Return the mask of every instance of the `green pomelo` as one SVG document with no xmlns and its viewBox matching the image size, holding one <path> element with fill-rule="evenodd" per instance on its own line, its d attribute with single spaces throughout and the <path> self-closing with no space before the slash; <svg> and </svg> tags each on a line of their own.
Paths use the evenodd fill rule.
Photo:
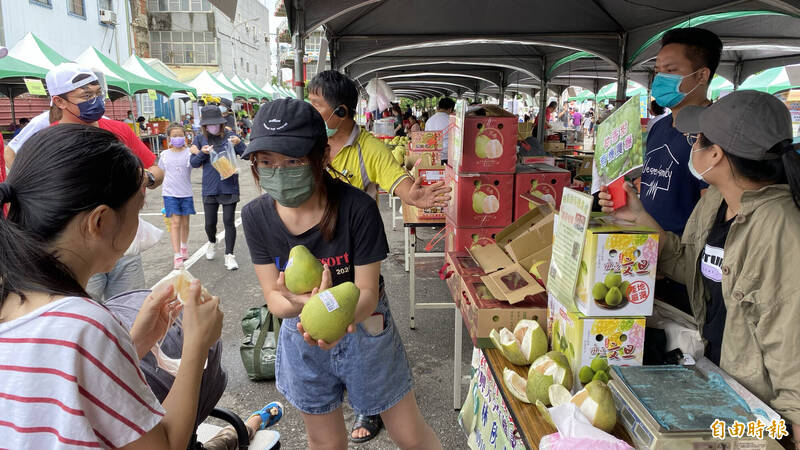
<svg viewBox="0 0 800 450">
<path fill-rule="evenodd" d="M 490 339 L 494 345 L 503 355 L 508 361 L 515 365 L 524 365 L 528 364 L 527 360 L 522 353 L 520 347 L 519 343 L 513 333 L 506 328 L 502 328 L 499 332 L 494 328 L 490 333 Z"/>
<path fill-rule="evenodd" d="M 573 383 L 573 375 L 570 368 L 568 359 L 561 352 L 555 351 L 550 351 L 535 360 L 531 365 L 529 372 L 529 380 L 534 373 L 549 376 L 556 383 L 560 384 L 566 388 L 571 390 Z"/>
<path fill-rule="evenodd" d="M 598 381 L 592 381 L 572 397 L 571 402 L 577 405 L 580 410 L 592 425 L 607 432 L 611 431 L 616 423 L 616 411 L 612 394 L 609 388 L 605 383 Z"/>
<path fill-rule="evenodd" d="M 552 384 L 548 389 L 548 394 L 550 403 L 553 407 L 558 406 L 562 404 L 570 402 L 572 396 L 570 392 L 566 388 L 559 384 Z"/>
<path fill-rule="evenodd" d="M 347 327 L 353 322 L 355 310 L 359 299 L 360 291 L 353 282 L 345 282 L 315 295 L 310 298 L 301 311 L 300 320 L 305 331 L 315 340 L 321 340 L 332 343 L 342 338 L 346 333 Z"/>
<path fill-rule="evenodd" d="M 604 356 L 597 356 L 591 361 L 590 365 L 591 369 L 596 372 L 599 371 L 606 371 L 609 366 L 607 360 Z"/>
<path fill-rule="evenodd" d="M 322 279 L 323 266 L 317 258 L 303 245 L 297 245 L 290 250 L 287 264 L 284 270 L 285 284 L 288 290 L 295 294 L 305 294 L 311 292 L 315 287 L 319 287 Z"/>
<path fill-rule="evenodd" d="M 580 370 L 578 376 L 579 374 L 579 381 L 584 385 L 588 384 L 593 379 L 595 372 L 591 367 L 587 366 L 583 366 Z"/>
<path fill-rule="evenodd" d="M 627 292 L 630 285 L 630 281 L 623 281 L 619 287 L 619 289 L 623 297 L 627 299 L 628 295 Z"/>
<path fill-rule="evenodd" d="M 606 372 L 601 370 L 602 371 L 597 371 L 594 375 L 592 379 L 592 381 L 601 381 L 608 384 L 609 378 Z"/>
<path fill-rule="evenodd" d="M 544 354 L 547 350 L 548 346 L 548 342 L 546 334 L 537 321 L 524 319 L 518 322 L 514 330 L 514 335 L 517 341 L 521 343 L 520 349 L 522 354 L 526 359 L 526 363 L 529 364 Z"/>
<path fill-rule="evenodd" d="M 477 136 L 475 140 L 475 150 L 476 156 L 483 159 L 487 158 L 487 153 L 486 148 L 490 140 L 486 135 L 480 134 L 482 135 Z"/>
<path fill-rule="evenodd" d="M 549 392 L 549 387 L 554 383 L 552 375 L 545 375 L 538 372 L 531 372 L 528 377 L 526 389 L 527 398 L 531 401 L 540 401 L 546 405 L 550 405 Z"/>
<path fill-rule="evenodd" d="M 597 283 L 596 283 L 592 289 L 592 295 L 594 299 L 604 299 L 607 293 L 608 293 L 608 289 L 605 285 L 605 284 L 599 282 Z"/>
<path fill-rule="evenodd" d="M 622 282 L 621 275 L 616 273 L 611 272 L 606 275 L 604 280 L 604 284 L 609 288 L 615 287 L 619 287 Z"/>
<path fill-rule="evenodd" d="M 478 214 L 483 214 L 484 212 L 483 206 L 488 196 L 487 194 L 481 191 L 475 191 L 473 195 L 472 200 L 473 211 Z"/>
<path fill-rule="evenodd" d="M 616 306 L 620 304 L 622 300 L 622 295 L 617 287 L 611 287 L 605 297 L 605 303 L 610 306 Z"/>
</svg>

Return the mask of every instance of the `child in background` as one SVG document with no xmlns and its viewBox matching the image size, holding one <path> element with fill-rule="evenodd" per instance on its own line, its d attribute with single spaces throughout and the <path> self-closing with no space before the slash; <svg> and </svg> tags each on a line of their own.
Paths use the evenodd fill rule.
<svg viewBox="0 0 800 450">
<path fill-rule="evenodd" d="M 185 133 L 181 124 L 171 123 L 167 130 L 167 134 L 170 139 L 169 149 L 161 153 L 158 165 L 165 173 L 164 182 L 162 188 L 166 217 L 170 219 L 171 240 L 174 252 L 173 267 L 178 270 L 183 267 L 184 262 L 188 257 L 188 250 L 189 216 L 195 214 L 191 181 L 190 151 L 186 144 Z"/>
</svg>

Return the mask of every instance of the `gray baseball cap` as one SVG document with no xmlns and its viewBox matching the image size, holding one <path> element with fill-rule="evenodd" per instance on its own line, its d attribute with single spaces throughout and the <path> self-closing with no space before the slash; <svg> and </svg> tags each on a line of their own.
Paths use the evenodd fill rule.
<svg viewBox="0 0 800 450">
<path fill-rule="evenodd" d="M 726 152 L 749 160 L 763 160 L 780 158 L 780 153 L 770 153 L 769 150 L 778 143 L 793 137 L 791 115 L 784 103 L 774 96 L 763 92 L 748 90 L 740 90 L 727 95 L 708 107 L 686 106 L 679 111 L 676 120 L 676 128 L 683 133 L 701 133 L 711 142 L 718 145 Z"/>
</svg>

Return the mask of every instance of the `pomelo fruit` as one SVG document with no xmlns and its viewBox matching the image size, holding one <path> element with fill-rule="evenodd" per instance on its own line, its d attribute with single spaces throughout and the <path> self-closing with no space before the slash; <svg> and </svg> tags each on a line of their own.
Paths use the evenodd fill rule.
<svg viewBox="0 0 800 450">
<path fill-rule="evenodd" d="M 580 370 L 578 375 L 579 377 L 579 381 L 584 385 L 585 385 L 592 381 L 595 373 L 591 367 L 587 366 L 583 366 Z"/>
<path fill-rule="evenodd" d="M 503 355 L 510 363 L 517 365 L 525 365 L 529 363 L 521 351 L 520 344 L 513 333 L 506 328 L 502 328 L 499 332 L 495 329 L 491 330 L 489 337 L 493 344 Z"/>
<path fill-rule="evenodd" d="M 284 270 L 285 284 L 288 290 L 295 294 L 303 294 L 311 292 L 315 287 L 319 287 L 322 279 L 323 266 L 317 258 L 303 245 L 297 245 L 290 250 L 287 264 Z"/>
<path fill-rule="evenodd" d="M 570 392 L 566 388 L 559 384 L 552 384 L 548 389 L 548 394 L 551 405 L 555 407 L 560 405 L 566 403 L 570 402 L 572 396 Z"/>
<path fill-rule="evenodd" d="M 531 403 L 526 394 L 526 380 L 516 372 L 506 367 L 503 371 L 503 380 L 506 387 L 513 396 L 524 403 Z"/>
<path fill-rule="evenodd" d="M 609 289 L 613 287 L 618 287 L 621 285 L 622 281 L 621 275 L 616 273 L 610 272 L 605 276 L 604 283 Z"/>
<path fill-rule="evenodd" d="M 593 375 L 592 381 L 601 381 L 604 383 L 608 383 L 609 379 L 607 372 L 603 370 L 602 370 L 595 372 L 594 377 Z"/>
<path fill-rule="evenodd" d="M 554 384 L 559 384 L 563 386 L 567 389 L 571 389 L 573 384 L 572 375 L 567 358 L 561 352 L 555 351 L 551 351 L 536 359 L 532 364 L 529 370 L 527 389 L 528 398 L 532 401 L 539 400 L 546 404 L 550 404 L 549 393 L 549 387 Z"/>
<path fill-rule="evenodd" d="M 605 299 L 608 292 L 608 289 L 604 283 L 597 282 L 592 289 L 592 295 L 594 299 L 600 300 Z"/>
<path fill-rule="evenodd" d="M 611 287 L 608 291 L 605 297 L 605 303 L 610 306 L 616 306 L 620 304 L 622 300 L 622 295 L 618 287 Z"/>
<path fill-rule="evenodd" d="M 609 366 L 607 360 L 604 356 L 595 356 L 590 364 L 591 369 L 596 372 L 599 371 L 606 371 Z"/>
<path fill-rule="evenodd" d="M 355 310 L 359 299 L 360 291 L 353 282 L 345 282 L 312 296 L 304 306 L 300 315 L 301 324 L 307 333 L 315 340 L 322 340 L 329 343 L 333 343 L 344 336 L 349 325 L 353 322 Z"/>
<path fill-rule="evenodd" d="M 517 341 L 521 343 L 520 348 L 522 355 L 526 360 L 526 364 L 529 364 L 547 352 L 548 342 L 546 334 L 537 321 L 533 320 L 523 319 L 518 322 L 514 329 L 514 335 Z"/>
<path fill-rule="evenodd" d="M 483 159 L 487 158 L 487 153 L 486 148 L 490 140 L 488 136 L 481 134 L 476 137 L 475 142 L 475 147 L 474 145 L 476 156 Z"/>
<path fill-rule="evenodd" d="M 580 410 L 592 425 L 609 433 L 614 427 L 616 423 L 616 409 L 611 391 L 605 383 L 598 381 L 592 381 L 572 397 L 571 402 L 577 405 Z"/>
</svg>

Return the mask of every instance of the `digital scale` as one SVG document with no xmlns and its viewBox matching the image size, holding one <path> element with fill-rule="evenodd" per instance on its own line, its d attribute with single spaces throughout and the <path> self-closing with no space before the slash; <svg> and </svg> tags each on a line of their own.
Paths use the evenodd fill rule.
<svg viewBox="0 0 800 450">
<path fill-rule="evenodd" d="M 608 384 L 614 398 L 619 420 L 630 435 L 636 449 L 658 450 L 779 450 L 783 447 L 768 436 L 768 432 L 764 429 L 764 439 L 760 440 L 746 436 L 739 438 L 730 437 L 727 429 L 735 420 L 746 425 L 748 421 L 760 420 L 767 426 L 774 420 L 780 420 L 780 416 L 726 373 L 707 359 L 703 358 L 692 366 L 671 365 L 665 366 L 612 366 L 610 371 L 611 379 Z M 711 424 L 717 419 L 726 422 L 726 434 L 723 440 L 712 437 Z"/>
</svg>

